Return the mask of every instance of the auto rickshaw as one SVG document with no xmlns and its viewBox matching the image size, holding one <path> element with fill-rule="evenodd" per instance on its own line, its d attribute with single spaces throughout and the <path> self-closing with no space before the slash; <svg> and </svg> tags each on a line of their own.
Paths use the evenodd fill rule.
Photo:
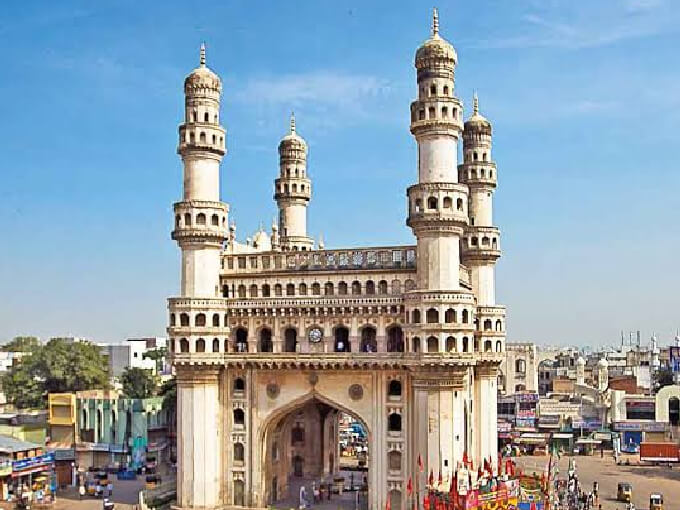
<svg viewBox="0 0 680 510">
<path fill-rule="evenodd" d="M 650 501 L 649 510 L 663 510 L 664 507 L 663 502 L 663 494 L 659 493 L 652 493 L 650 496 Z"/>
<path fill-rule="evenodd" d="M 627 482 L 618 483 L 617 494 L 617 500 L 624 502 L 630 502 L 632 498 L 632 485 Z"/>
</svg>

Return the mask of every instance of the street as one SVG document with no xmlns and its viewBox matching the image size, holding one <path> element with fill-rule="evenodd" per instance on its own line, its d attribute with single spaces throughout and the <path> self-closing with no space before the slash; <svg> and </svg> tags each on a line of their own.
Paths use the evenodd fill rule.
<svg viewBox="0 0 680 510">
<path fill-rule="evenodd" d="M 591 491 L 595 480 L 599 481 L 600 500 L 603 510 L 625 510 L 625 503 L 616 501 L 617 486 L 619 482 L 628 482 L 632 484 L 633 490 L 633 502 L 637 509 L 649 509 L 649 495 L 653 492 L 661 492 L 664 496 L 664 510 L 680 510 L 680 465 L 673 468 L 650 466 L 616 466 L 611 455 L 605 454 L 604 459 L 598 456 L 579 456 L 573 457 L 576 461 L 578 477 L 584 490 Z M 537 457 L 527 456 L 516 458 L 517 465 L 523 469 L 525 473 L 529 474 L 535 471 L 540 474 L 545 468 L 547 461 L 547 457 Z M 568 464 L 570 457 L 563 456 L 559 463 L 559 478 L 567 478 Z"/>
</svg>

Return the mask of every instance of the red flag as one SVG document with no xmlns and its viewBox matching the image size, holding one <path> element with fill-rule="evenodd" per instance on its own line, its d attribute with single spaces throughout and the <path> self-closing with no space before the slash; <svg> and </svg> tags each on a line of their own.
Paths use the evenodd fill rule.
<svg viewBox="0 0 680 510">
<path fill-rule="evenodd" d="M 422 459 L 420 453 L 418 456 L 418 466 L 421 473 L 424 471 L 424 467 Z"/>
<path fill-rule="evenodd" d="M 483 463 L 483 467 L 484 471 L 491 472 L 491 466 L 489 462 L 486 458 L 484 458 Z"/>
<path fill-rule="evenodd" d="M 478 478 L 478 479 L 482 477 L 483 474 L 482 469 L 480 466 L 478 469 L 478 474 L 477 472 Z"/>
<path fill-rule="evenodd" d="M 432 470 L 431 469 L 428 479 L 428 485 L 432 486 L 434 483 L 434 475 Z"/>
<path fill-rule="evenodd" d="M 423 503 L 424 510 L 430 510 L 430 499 L 428 493 L 424 494 Z"/>
<path fill-rule="evenodd" d="M 467 468 L 468 462 L 469 464 L 469 459 L 467 453 L 467 451 L 464 451 L 463 458 L 463 463 Z"/>
<path fill-rule="evenodd" d="M 387 497 L 386 503 L 385 507 L 385 510 L 391 510 L 391 499 L 388 492 Z"/>
<path fill-rule="evenodd" d="M 412 481 L 411 477 L 409 477 L 407 485 L 407 495 L 410 497 L 412 495 L 413 491 Z"/>
</svg>

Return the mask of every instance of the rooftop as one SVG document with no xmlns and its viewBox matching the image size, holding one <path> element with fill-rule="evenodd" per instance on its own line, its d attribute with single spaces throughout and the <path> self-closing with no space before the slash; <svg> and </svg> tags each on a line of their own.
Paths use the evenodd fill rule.
<svg viewBox="0 0 680 510">
<path fill-rule="evenodd" d="M 8 436 L 4 435 L 0 435 L 0 453 L 12 453 L 25 451 L 41 447 L 41 445 L 20 440 L 13 437 Z"/>
</svg>

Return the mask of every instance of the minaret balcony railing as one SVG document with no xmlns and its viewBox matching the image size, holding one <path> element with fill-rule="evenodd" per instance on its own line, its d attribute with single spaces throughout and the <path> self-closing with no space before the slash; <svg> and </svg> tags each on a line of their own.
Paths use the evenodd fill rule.
<svg viewBox="0 0 680 510">
<path fill-rule="evenodd" d="M 199 337 L 218 336 L 224 336 L 229 335 L 231 329 L 227 326 L 222 327 L 210 326 L 201 327 L 195 326 L 169 326 L 166 331 L 170 337 L 190 337 L 195 336 Z"/>
</svg>

